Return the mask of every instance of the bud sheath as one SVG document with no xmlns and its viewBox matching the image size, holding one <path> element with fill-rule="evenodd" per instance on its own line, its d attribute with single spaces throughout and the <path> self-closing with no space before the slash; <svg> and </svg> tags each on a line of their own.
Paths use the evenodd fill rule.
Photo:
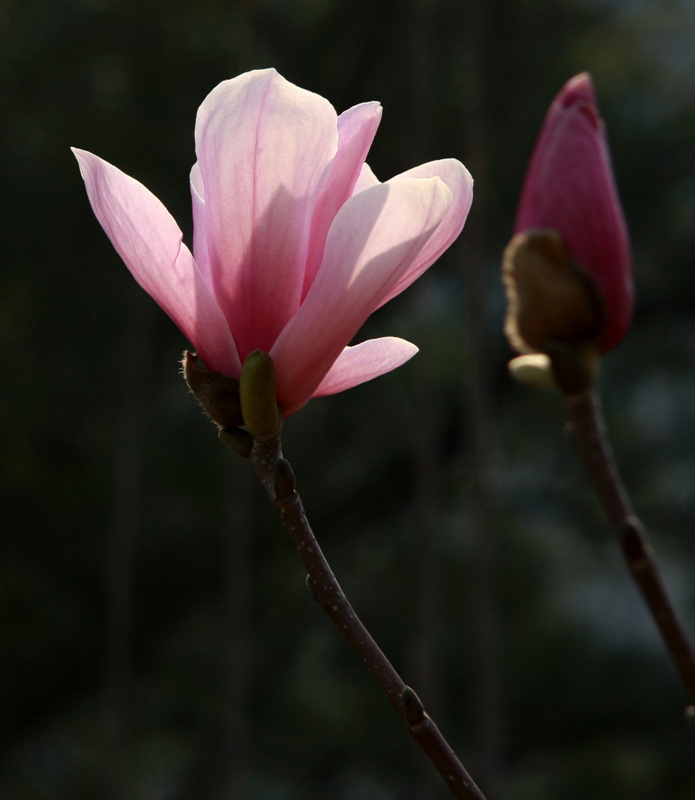
<svg viewBox="0 0 695 800">
<path fill-rule="evenodd" d="M 242 367 L 240 382 L 240 391 L 241 411 L 245 425 L 253 435 L 268 435 L 279 429 L 280 419 L 276 397 L 276 380 L 274 364 L 270 356 L 261 350 L 255 350 L 248 355 Z"/>
<path fill-rule="evenodd" d="M 206 413 L 221 429 L 230 426 L 236 427 L 243 424 L 239 393 L 239 382 L 221 373 L 205 370 L 196 363 L 197 355 L 189 351 L 185 351 L 182 361 L 184 377 L 191 391 L 196 397 Z"/>
</svg>

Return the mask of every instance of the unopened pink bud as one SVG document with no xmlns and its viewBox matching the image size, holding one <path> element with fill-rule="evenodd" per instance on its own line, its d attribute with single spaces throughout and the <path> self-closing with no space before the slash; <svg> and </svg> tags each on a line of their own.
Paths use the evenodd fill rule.
<svg viewBox="0 0 695 800">
<path fill-rule="evenodd" d="M 524 184 L 515 226 L 515 234 L 534 229 L 554 229 L 560 234 L 568 254 L 595 283 L 604 304 L 604 325 L 597 343 L 600 350 L 605 352 L 618 344 L 628 330 L 633 308 L 633 289 L 629 238 L 615 184 L 604 126 L 598 112 L 592 83 L 588 73 L 581 73 L 566 84 L 550 107 L 534 150 Z"/>
</svg>

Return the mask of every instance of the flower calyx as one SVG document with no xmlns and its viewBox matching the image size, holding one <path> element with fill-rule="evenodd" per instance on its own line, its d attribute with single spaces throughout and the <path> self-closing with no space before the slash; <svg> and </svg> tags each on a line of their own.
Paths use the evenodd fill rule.
<svg viewBox="0 0 695 800">
<path fill-rule="evenodd" d="M 198 365 L 196 353 L 185 350 L 182 361 L 182 371 L 189 388 L 211 420 L 220 428 L 237 427 L 243 424 L 239 388 L 239 382 L 219 372 L 209 371 Z"/>
<path fill-rule="evenodd" d="M 591 385 L 595 379 L 605 319 L 604 303 L 600 292 L 590 275 L 572 260 L 559 233 L 549 230 L 528 230 L 514 236 L 504 252 L 502 274 L 508 300 L 505 333 L 512 347 L 523 355 L 511 362 L 510 369 L 514 377 L 522 382 L 538 386 L 556 385 L 566 392 L 576 392 Z"/>
</svg>

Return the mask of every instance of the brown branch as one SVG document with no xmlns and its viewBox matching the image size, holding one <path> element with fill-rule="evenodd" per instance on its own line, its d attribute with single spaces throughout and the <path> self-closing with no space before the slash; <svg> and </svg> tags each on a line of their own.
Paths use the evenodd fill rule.
<svg viewBox="0 0 695 800">
<path fill-rule="evenodd" d="M 308 574 L 312 590 L 322 609 L 340 631 L 374 678 L 395 710 L 406 724 L 411 735 L 444 779 L 454 795 L 462 800 L 485 800 L 484 796 L 457 757 L 413 690 L 405 684 L 358 617 L 342 590 L 318 544 L 306 517 L 300 497 L 295 490 L 291 470 L 281 454 L 280 435 L 278 431 L 268 436 L 255 436 L 251 458 L 251 463 L 278 511 L 298 550 Z"/>
<path fill-rule="evenodd" d="M 565 404 L 571 421 L 572 433 L 582 461 L 595 489 L 610 525 L 613 530 L 627 565 L 648 607 L 693 704 L 695 705 L 695 658 L 692 647 L 680 622 L 660 575 L 655 557 L 642 524 L 634 513 L 630 500 L 620 478 L 607 434 L 599 400 L 592 388 L 575 393 L 564 393 Z M 687 713 L 693 715 L 692 705 Z"/>
</svg>

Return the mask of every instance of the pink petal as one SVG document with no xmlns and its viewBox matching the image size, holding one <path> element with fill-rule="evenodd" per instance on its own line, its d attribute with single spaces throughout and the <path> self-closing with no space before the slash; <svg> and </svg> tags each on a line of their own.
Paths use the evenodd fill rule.
<svg viewBox="0 0 695 800">
<path fill-rule="evenodd" d="M 193 167 L 190 174 L 190 184 L 192 204 L 193 226 L 193 251 L 196 262 L 207 284 L 212 287 L 212 281 L 209 252 L 207 242 L 207 235 L 206 212 L 204 198 L 204 187 L 197 162 Z"/>
<path fill-rule="evenodd" d="M 314 397 L 324 396 L 339 393 L 391 371 L 408 361 L 418 352 L 418 348 L 413 344 L 397 337 L 384 337 L 365 341 L 357 345 L 345 348 L 331 367 L 313 394 Z"/>
<path fill-rule="evenodd" d="M 299 306 L 313 211 L 338 143 L 337 115 L 326 99 L 290 84 L 272 69 L 247 73 L 219 85 L 208 96 L 199 109 L 196 125 L 196 148 L 204 192 L 206 231 L 214 293 L 230 324 L 242 359 L 255 347 L 269 351 L 277 336 Z"/>
<path fill-rule="evenodd" d="M 451 192 L 439 178 L 421 180 L 405 179 L 372 187 L 352 196 L 339 211 L 329 232 L 323 262 L 313 285 L 301 307 L 279 336 L 270 354 L 275 360 L 278 382 L 278 398 L 286 416 L 292 414 L 310 398 L 332 365 L 366 319 L 415 261 L 449 210 L 452 200 Z"/>
<path fill-rule="evenodd" d="M 569 81 L 551 106 L 534 150 L 522 193 L 514 232 L 535 228 L 552 228 L 560 233 L 572 258 L 593 277 L 604 295 L 608 318 L 602 347 L 605 351 L 616 345 L 624 335 L 629 325 L 633 304 L 633 293 L 629 239 L 614 180 L 604 127 L 598 115 L 593 87 L 588 74 L 582 74 Z"/>
<path fill-rule="evenodd" d="M 327 178 L 317 201 L 311 228 L 311 242 L 305 270 L 302 299 L 305 297 L 321 264 L 327 233 L 338 210 L 352 193 L 361 171 L 381 118 L 381 106 L 375 102 L 361 104 L 342 113 L 338 118 L 338 151 L 331 165 Z"/>
<path fill-rule="evenodd" d="M 202 277 L 189 251 L 182 243 L 182 234 L 175 221 L 160 201 L 140 183 L 91 153 L 73 148 L 95 214 L 114 247 L 141 287 L 147 291 L 172 319 L 199 353 L 208 368 L 238 378 L 240 364 L 235 345 L 223 314 Z"/>
<path fill-rule="evenodd" d="M 426 271 L 458 237 L 464 225 L 472 203 L 473 195 L 473 181 L 467 169 L 456 159 L 445 159 L 424 164 L 407 171 L 391 179 L 389 183 L 405 179 L 439 177 L 447 186 L 451 192 L 453 201 L 448 213 L 419 255 L 407 271 L 380 304 L 384 304 L 402 292 Z"/>
<path fill-rule="evenodd" d="M 365 163 L 362 168 L 358 179 L 353 190 L 353 194 L 356 194 L 365 189 L 379 184 L 380 182 L 371 169 L 368 164 Z"/>
</svg>

